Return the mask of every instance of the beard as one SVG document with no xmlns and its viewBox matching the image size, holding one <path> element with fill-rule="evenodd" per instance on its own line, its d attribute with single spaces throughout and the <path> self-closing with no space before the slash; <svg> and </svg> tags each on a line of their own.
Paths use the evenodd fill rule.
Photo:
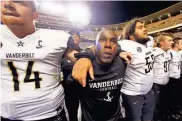
<svg viewBox="0 0 182 121">
<path fill-rule="evenodd" d="M 149 40 L 150 42 L 150 38 L 148 37 L 144 38 L 137 38 L 136 41 L 141 44 L 145 45 Z"/>
</svg>

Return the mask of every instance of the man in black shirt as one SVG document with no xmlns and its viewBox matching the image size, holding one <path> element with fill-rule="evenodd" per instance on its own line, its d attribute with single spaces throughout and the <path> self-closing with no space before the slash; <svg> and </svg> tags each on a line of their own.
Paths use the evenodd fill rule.
<svg viewBox="0 0 182 121">
<path fill-rule="evenodd" d="M 118 46 L 117 41 L 117 35 L 111 30 L 102 30 L 98 35 L 96 41 L 95 53 L 95 57 L 92 61 L 93 66 L 94 70 L 94 80 L 93 80 L 89 77 L 87 77 L 87 82 L 86 87 L 83 88 L 79 83 L 79 82 L 75 80 L 70 76 L 69 77 L 67 81 L 68 85 L 69 85 L 68 88 L 72 89 L 73 91 L 74 89 L 73 94 L 75 97 L 80 99 L 82 112 L 82 121 L 118 121 L 121 119 L 120 104 L 120 90 L 122 85 L 122 81 L 125 73 L 126 65 L 124 61 L 118 56 L 116 56 Z"/>
</svg>

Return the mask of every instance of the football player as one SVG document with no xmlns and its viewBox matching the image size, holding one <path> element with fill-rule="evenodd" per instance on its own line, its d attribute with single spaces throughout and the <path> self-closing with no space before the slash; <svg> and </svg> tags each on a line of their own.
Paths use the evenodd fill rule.
<svg viewBox="0 0 182 121">
<path fill-rule="evenodd" d="M 0 38 L 2 45 L 0 53 L 1 57 L 1 92 L 2 96 L 0 101 L 1 105 L 1 114 L 2 120 L 31 120 L 62 121 L 66 121 L 65 110 L 64 91 L 62 86 L 60 83 L 59 75 L 61 70 L 60 63 L 62 56 L 68 57 L 71 61 L 75 61 L 74 54 L 78 48 L 74 43 L 72 37 L 68 34 L 62 31 L 51 30 L 41 29 L 36 29 L 33 21 L 37 18 L 38 14 L 36 10 L 36 6 L 34 1 L 23 1 L 5 0 L 1 2 L 1 16 L 3 24 L 0 26 L 1 30 Z M 82 58 L 86 61 L 82 61 L 82 65 L 87 64 L 87 59 Z"/>
<path fill-rule="evenodd" d="M 169 95 L 168 94 L 169 100 L 168 98 L 169 102 L 169 109 L 173 116 L 174 117 L 180 117 L 178 116 L 179 114 L 179 106 L 178 108 L 180 101 L 181 96 L 180 89 L 181 91 L 180 86 L 181 81 L 180 78 L 180 73 L 181 69 L 180 68 L 181 60 L 181 56 L 179 52 L 181 49 L 182 51 L 182 39 L 180 38 L 174 38 L 173 41 L 174 42 L 172 47 L 173 48 L 168 51 L 171 55 L 172 57 L 171 62 L 169 68 L 170 75 L 169 75 L 170 77 L 168 85 L 169 89 L 167 90 Z"/>
<path fill-rule="evenodd" d="M 166 112 L 165 107 L 166 107 L 165 103 L 166 105 L 166 84 L 168 83 L 169 79 L 169 66 L 171 59 L 171 55 L 168 53 L 166 52 L 170 49 L 171 49 L 173 42 L 173 38 L 172 34 L 168 33 L 161 33 L 157 38 L 157 40 L 159 47 L 155 47 L 153 52 L 155 57 L 154 62 L 154 80 L 153 89 L 155 98 L 155 102 L 156 108 L 155 106 L 154 120 L 156 120 L 163 117 L 160 116 L 165 112 Z"/>
<path fill-rule="evenodd" d="M 147 121 L 151 121 L 153 117 L 154 103 L 154 95 L 152 91 L 151 90 L 153 83 L 153 66 L 154 60 L 153 49 L 153 45 L 147 43 L 151 42 L 149 37 L 148 36 L 147 30 L 143 22 L 140 21 L 136 19 L 129 21 L 128 23 L 125 27 L 123 33 L 123 39 L 125 40 L 119 41 L 119 45 L 121 46 L 121 49 L 131 53 L 132 56 L 131 63 L 127 65 L 125 76 L 123 81 L 123 85 L 121 90 L 123 98 L 123 105 L 125 108 L 126 113 L 126 117 L 128 121 L 141 121 L 139 120 Z"/>
</svg>

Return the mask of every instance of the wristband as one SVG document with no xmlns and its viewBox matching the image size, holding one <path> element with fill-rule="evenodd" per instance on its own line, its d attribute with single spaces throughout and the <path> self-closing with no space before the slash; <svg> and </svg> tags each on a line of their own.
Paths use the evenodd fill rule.
<svg viewBox="0 0 182 121">
<path fill-rule="evenodd" d="M 74 54 L 75 58 L 79 59 L 82 58 L 87 58 L 91 60 L 95 59 L 94 58 L 94 55 L 92 51 L 90 49 L 86 49 L 86 51 L 82 51 L 78 53 L 76 53 Z"/>
</svg>

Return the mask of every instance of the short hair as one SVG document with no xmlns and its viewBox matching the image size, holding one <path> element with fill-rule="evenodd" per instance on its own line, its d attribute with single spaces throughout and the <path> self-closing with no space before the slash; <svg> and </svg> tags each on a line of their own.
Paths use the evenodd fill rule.
<svg viewBox="0 0 182 121">
<path fill-rule="evenodd" d="M 128 39 L 129 40 L 130 39 L 129 35 L 130 37 L 133 33 L 134 34 L 137 22 L 144 23 L 140 20 L 138 19 L 134 19 L 130 21 L 129 21 L 125 26 L 123 30 L 123 39 Z"/>
<path fill-rule="evenodd" d="M 111 31 L 115 34 L 117 40 L 117 34 L 113 31 L 115 30 L 108 28 L 104 28 L 106 29 L 103 29 L 99 32 L 97 34 L 95 44 L 96 46 L 98 42 L 101 34 L 103 32 L 106 30 Z"/>
<path fill-rule="evenodd" d="M 69 34 L 73 36 L 74 34 L 78 36 L 79 38 L 80 36 L 80 32 L 78 31 L 70 31 Z"/>
<path fill-rule="evenodd" d="M 163 36 L 168 36 L 173 38 L 173 34 L 172 33 L 162 32 L 163 33 L 159 33 L 157 39 L 157 43 L 161 43 L 159 42 L 163 40 Z"/>
<path fill-rule="evenodd" d="M 178 37 L 174 37 L 176 38 L 173 38 L 173 42 L 174 42 L 172 46 L 174 48 L 176 44 L 179 44 L 179 40 L 182 40 L 182 38 Z"/>
<path fill-rule="evenodd" d="M 106 30 L 111 31 L 117 36 L 117 35 L 114 30 L 109 28 L 104 28 L 106 29 L 103 29 L 97 33 L 96 37 L 96 41 L 98 41 L 101 33 Z"/>
</svg>

